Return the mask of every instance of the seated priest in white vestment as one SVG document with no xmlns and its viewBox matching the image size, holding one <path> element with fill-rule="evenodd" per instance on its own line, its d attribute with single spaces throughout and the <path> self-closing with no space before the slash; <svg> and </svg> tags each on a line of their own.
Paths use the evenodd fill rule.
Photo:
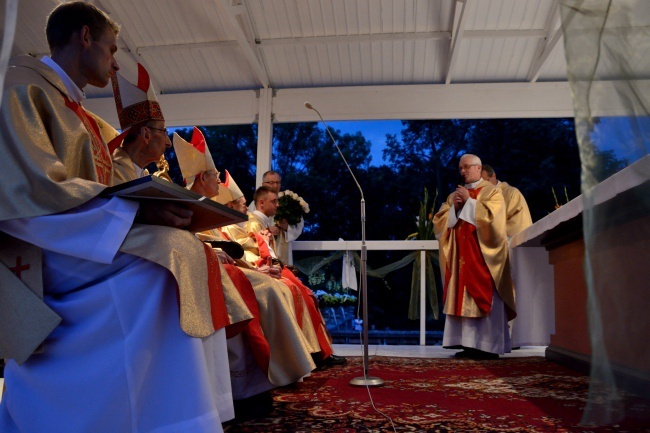
<svg viewBox="0 0 650 433">
<path fill-rule="evenodd" d="M 446 317 L 443 338 L 443 347 L 453 349 L 463 349 L 454 356 L 476 359 L 498 359 L 499 355 L 511 351 L 507 321 L 515 316 L 514 290 L 509 268 L 506 229 L 506 208 L 501 190 L 481 178 L 481 161 L 476 155 L 466 154 L 460 158 L 459 170 L 465 181 L 448 198 L 434 217 L 434 232 L 440 243 L 440 265 L 444 283 L 443 300 Z"/>
<path fill-rule="evenodd" d="M 217 228 L 196 235 L 207 243 L 213 243 L 218 250 L 224 267 L 234 281 L 255 317 L 242 335 L 228 340 L 231 380 L 234 398 L 238 400 L 249 398 L 278 386 L 284 386 L 297 381 L 309 373 L 315 368 L 308 345 L 294 318 L 289 302 L 292 298 L 283 296 L 285 291 L 276 280 L 256 270 L 250 269 L 241 269 L 234 265 L 235 261 L 226 251 L 236 254 L 233 249 L 228 247 L 236 246 L 241 254 L 238 258 L 243 257 L 243 250 L 239 244 L 233 241 L 229 242 L 223 237 Z M 194 127 L 190 143 L 174 133 L 174 146 L 183 177 L 188 189 L 200 195 L 218 200 L 222 188 L 219 175 L 204 136 L 198 128 Z M 239 407 L 236 401 L 236 413 Z"/>
<path fill-rule="evenodd" d="M 100 196 L 103 190 L 112 183 L 111 155 L 92 117 L 81 107 L 86 84 L 104 87 L 118 67 L 115 56 L 119 26 L 96 7 L 82 1 L 58 5 L 48 19 L 46 33 L 52 56 L 39 60 L 29 56 L 14 59 L 7 72 L 0 114 L 0 170 L 7 179 L 0 187 L 0 299 L 0 357 L 8 359 L 4 372 L 6 389 L 0 404 L 0 432 L 64 432 L 69 433 L 150 431 L 222 432 L 221 423 L 234 417 L 224 329 L 229 320 L 224 307 L 221 283 L 208 280 L 208 260 L 217 260 L 211 249 L 206 249 L 191 233 L 175 228 L 187 225 L 192 219 L 185 209 L 172 206 L 141 205 L 137 202 Z M 159 117 L 147 124 L 155 134 L 164 134 L 164 118 Z M 159 112 L 159 105 L 151 100 L 141 105 Z"/>
</svg>

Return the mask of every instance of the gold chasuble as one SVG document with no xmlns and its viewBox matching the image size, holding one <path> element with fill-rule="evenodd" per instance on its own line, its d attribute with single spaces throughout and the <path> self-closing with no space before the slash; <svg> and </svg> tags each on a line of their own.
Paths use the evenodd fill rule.
<svg viewBox="0 0 650 433">
<path fill-rule="evenodd" d="M 310 353 L 315 351 L 301 330 L 303 326 L 312 327 L 308 316 L 303 315 L 304 303 L 297 289 L 293 290 L 280 280 L 273 278 L 254 269 L 249 268 L 248 264 L 242 261 L 235 261 L 244 267 L 225 265 L 233 280 L 238 281 L 231 274 L 239 274 L 245 278 L 252 290 L 254 306 L 251 311 L 255 310 L 262 335 L 257 335 L 254 321 L 244 332 L 257 363 L 261 364 L 261 359 L 266 359 L 266 365 L 263 369 L 271 383 L 281 386 L 291 383 L 303 376 L 315 368 Z M 232 240 L 220 229 L 214 229 L 196 234 L 203 241 L 216 240 Z"/>
<path fill-rule="evenodd" d="M 444 282 L 444 314 L 475 318 L 489 316 L 491 308 L 493 292 L 495 288 L 505 305 L 509 320 L 515 317 L 515 295 L 509 267 L 506 228 L 505 202 L 500 189 L 481 179 L 475 189 L 469 189 L 470 197 L 476 199 L 476 226 L 460 219 L 452 228 L 448 228 L 449 213 L 455 211 L 453 204 L 453 192 L 434 217 L 434 230 L 440 244 L 440 265 Z"/>
<path fill-rule="evenodd" d="M 279 281 L 288 288 L 293 299 L 296 319 L 305 337 L 311 346 L 313 353 L 320 351 L 331 354 L 331 347 L 324 322 L 316 306 L 314 297 L 310 290 L 300 282 L 285 267 L 282 271 L 282 277 Z M 265 245 L 260 246 L 254 235 L 237 224 L 220 228 L 230 239 L 236 241 L 244 247 L 246 262 L 253 265 L 264 262 L 269 253 L 264 251 Z M 249 223 L 253 214 L 249 213 Z M 262 228 L 261 220 L 257 225 Z M 309 314 L 303 314 L 304 309 Z"/>
<path fill-rule="evenodd" d="M 526 200 L 518 189 L 510 185 L 506 182 L 499 182 L 497 186 L 502 190 L 506 205 L 506 217 L 507 221 L 506 226 L 506 231 L 509 238 L 522 231 L 532 225 L 532 219 Z"/>
<path fill-rule="evenodd" d="M 212 311 L 213 323 L 215 330 L 225 326 L 228 339 L 238 334 L 248 326 L 249 322 L 254 320 L 252 312 L 248 307 L 231 275 L 220 262 L 212 249 L 201 242 L 207 263 L 208 280 L 210 284 L 209 297 Z M 114 175 L 114 184 L 118 184 L 138 178 L 132 159 L 126 151 L 120 146 L 113 151 Z M 181 241 L 180 254 L 186 248 L 195 249 L 194 242 Z M 161 264 L 171 270 L 168 266 L 173 258 L 169 258 L 168 265 Z M 177 274 L 183 271 L 177 269 Z M 165 258 L 163 263 L 168 262 Z"/>
<path fill-rule="evenodd" d="M 87 117 L 69 105 L 71 98 L 57 73 L 42 62 L 30 56 L 20 56 L 13 59 L 7 71 L 0 118 L 0 154 L 0 171 L 6 181 L 0 185 L 0 221 L 49 215 L 73 209 L 98 196 L 107 184 L 112 183 L 112 172 L 107 179 L 102 154 L 108 149 L 102 141 L 102 149 L 97 149 L 96 132 Z M 122 252 L 135 255 L 161 265 L 170 270 L 178 283 L 181 327 L 190 336 L 203 337 L 213 334 L 219 324 L 213 322 L 213 307 L 209 301 L 217 295 L 208 289 L 209 274 L 203 244 L 189 232 L 167 227 L 135 224 L 129 232 L 120 248 Z M 35 348 L 34 344 L 42 342 L 57 324 L 59 320 L 43 302 L 41 297 L 29 284 L 9 275 L 14 274 L 4 260 L 0 267 L 7 268 L 1 272 L 0 301 L 2 308 L 11 311 L 23 311 L 22 316 L 2 317 L 0 321 L 0 356 L 23 362 Z M 42 319 L 47 316 L 47 323 L 42 323 Z"/>
</svg>

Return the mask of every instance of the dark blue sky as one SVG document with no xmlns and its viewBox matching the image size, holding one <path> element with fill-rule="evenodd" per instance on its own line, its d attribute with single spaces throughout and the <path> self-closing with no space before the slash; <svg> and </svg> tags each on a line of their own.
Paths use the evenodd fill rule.
<svg viewBox="0 0 650 433">
<path fill-rule="evenodd" d="M 377 120 L 373 121 L 328 121 L 327 124 L 332 130 L 338 130 L 343 134 L 347 133 L 352 134 L 356 133 L 357 131 L 361 132 L 364 137 L 372 143 L 371 154 L 372 158 L 371 165 L 378 166 L 383 163 L 382 156 L 382 152 L 385 146 L 386 138 L 386 134 L 393 134 L 397 136 L 398 140 L 401 140 L 401 133 L 402 126 L 400 120 Z"/>
<path fill-rule="evenodd" d="M 327 124 L 331 129 L 340 131 L 343 134 L 347 133 L 352 134 L 356 133 L 357 131 L 361 132 L 364 137 L 372 143 L 371 154 L 372 160 L 370 165 L 377 166 L 383 164 L 382 156 L 382 152 L 385 146 L 386 138 L 386 134 L 395 134 L 400 141 L 402 125 L 400 120 L 376 120 L 374 121 L 328 121 Z M 169 127 L 170 132 L 188 127 Z M 321 122 L 319 126 L 323 127 Z"/>
</svg>

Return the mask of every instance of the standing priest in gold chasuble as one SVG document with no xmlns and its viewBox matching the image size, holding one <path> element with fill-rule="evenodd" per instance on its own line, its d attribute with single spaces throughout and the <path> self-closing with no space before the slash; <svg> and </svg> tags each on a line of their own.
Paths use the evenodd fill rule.
<svg viewBox="0 0 650 433">
<path fill-rule="evenodd" d="M 515 296 L 509 268 L 506 229 L 506 208 L 501 190 L 481 178 L 481 161 L 476 155 L 467 154 L 460 158 L 459 171 L 465 182 L 452 193 L 434 217 L 435 234 L 440 243 L 440 265 L 444 281 L 443 310 L 446 316 L 443 344 L 445 348 L 464 349 L 455 356 L 479 359 L 495 359 L 500 354 L 510 352 L 510 341 L 507 321 L 515 317 Z"/>
</svg>

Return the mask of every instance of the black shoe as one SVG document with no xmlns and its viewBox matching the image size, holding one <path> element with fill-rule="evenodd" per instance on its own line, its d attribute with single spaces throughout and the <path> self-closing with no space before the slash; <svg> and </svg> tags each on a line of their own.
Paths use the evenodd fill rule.
<svg viewBox="0 0 650 433">
<path fill-rule="evenodd" d="M 262 418 L 266 417 L 273 412 L 273 399 L 270 391 L 268 391 L 240 400 L 234 400 L 235 418 L 235 423 L 248 420 Z"/>
<path fill-rule="evenodd" d="M 455 353 L 453 356 L 454 358 L 461 359 L 466 359 L 471 358 L 471 352 L 468 350 L 463 349 L 463 350 L 460 351 Z"/>
<path fill-rule="evenodd" d="M 328 366 L 332 366 L 341 365 L 345 364 L 348 360 L 344 357 L 333 354 L 324 360 L 324 364 Z"/>
<path fill-rule="evenodd" d="M 497 360 L 499 359 L 499 355 L 494 353 L 487 352 L 476 349 L 473 349 L 470 354 L 469 357 L 474 360 Z"/>
</svg>

